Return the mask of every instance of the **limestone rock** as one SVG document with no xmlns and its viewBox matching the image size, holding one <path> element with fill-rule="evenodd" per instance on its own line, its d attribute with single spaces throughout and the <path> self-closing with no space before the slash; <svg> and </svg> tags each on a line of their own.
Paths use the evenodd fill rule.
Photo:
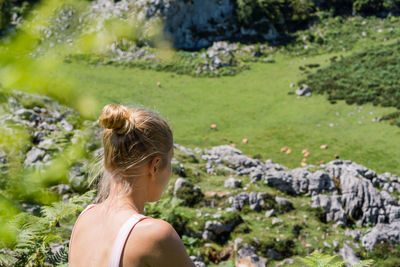
<svg viewBox="0 0 400 267">
<path fill-rule="evenodd" d="M 324 221 L 328 222 L 332 221 L 336 223 L 338 225 L 346 225 L 347 221 L 347 216 L 345 211 L 342 206 L 341 197 L 341 196 L 318 195 L 312 197 L 312 201 L 313 201 L 311 205 L 312 208 L 322 208 L 325 215 Z"/>
<path fill-rule="evenodd" d="M 360 261 L 355 252 L 351 247 L 345 244 L 342 245 L 344 246 L 340 249 L 338 254 L 341 256 L 342 256 L 343 260 L 346 261 L 345 266 L 350 266 L 354 265 Z"/>
<path fill-rule="evenodd" d="M 387 224 L 378 224 L 374 227 L 368 230 L 361 240 L 362 246 L 368 250 L 372 250 L 378 243 L 382 242 L 386 242 L 392 245 L 400 244 L 400 220 Z"/>
<path fill-rule="evenodd" d="M 242 186 L 242 181 L 238 179 L 236 179 L 232 177 L 225 180 L 224 185 L 227 188 L 238 188 Z"/>
<path fill-rule="evenodd" d="M 287 212 L 293 209 L 293 203 L 287 199 L 286 198 L 278 197 L 276 195 L 275 200 L 277 204 L 277 208 L 282 212 Z"/>
<path fill-rule="evenodd" d="M 268 261 L 266 258 L 261 257 L 257 255 L 257 248 L 246 243 L 238 250 L 238 254 L 235 262 L 235 266 L 240 267 L 265 267 Z"/>
<path fill-rule="evenodd" d="M 201 190 L 200 187 L 193 185 L 191 182 L 181 177 L 176 180 L 174 188 L 174 197 L 181 199 L 185 202 L 182 203 L 185 205 L 192 206 L 196 204 L 203 199 L 204 195 Z"/>
<path fill-rule="evenodd" d="M 251 210 L 259 211 L 264 210 L 270 208 L 276 203 L 273 202 L 275 202 L 271 196 L 264 192 L 251 192 L 249 193 L 243 192 L 229 198 L 227 203 L 231 204 L 231 206 L 232 210 L 237 211 L 238 211 L 242 210 L 245 205 L 249 205 Z"/>
<path fill-rule="evenodd" d="M 43 159 L 45 155 L 45 151 L 41 149 L 34 147 L 27 153 L 24 163 L 27 166 L 31 166 L 35 164 L 33 163 L 37 163 L 37 162 L 42 160 Z"/>
<path fill-rule="evenodd" d="M 308 97 L 311 96 L 311 91 L 308 85 L 304 84 L 302 86 L 297 89 L 296 90 L 296 95 L 300 96 L 304 96 Z"/>
</svg>

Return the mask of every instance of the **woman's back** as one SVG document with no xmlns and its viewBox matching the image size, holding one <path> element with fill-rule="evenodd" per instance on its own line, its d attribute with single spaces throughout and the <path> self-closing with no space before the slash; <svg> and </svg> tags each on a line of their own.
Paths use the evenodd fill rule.
<svg viewBox="0 0 400 267">
<path fill-rule="evenodd" d="M 132 212 L 117 212 L 110 216 L 106 216 L 104 208 L 101 204 L 90 208 L 80 215 L 79 219 L 76 223 L 73 234 L 71 238 L 70 251 L 70 266 L 109 266 L 111 257 L 111 253 L 116 238 L 121 227 L 132 214 Z M 132 229 L 132 237 L 134 234 L 136 230 Z"/>
<path fill-rule="evenodd" d="M 169 224 L 161 220 L 153 219 L 149 217 L 139 222 L 135 217 L 133 212 L 128 210 L 119 211 L 107 216 L 103 206 L 101 204 L 88 208 L 80 217 L 75 226 L 70 245 L 70 267 L 79 266 L 111 266 L 110 263 L 116 239 L 119 234 L 122 227 L 129 219 L 131 223 L 134 221 L 138 223 L 129 229 L 127 238 L 121 238 L 117 241 L 123 248 L 122 253 L 118 253 L 112 257 L 120 258 L 120 265 L 115 264 L 115 266 L 179 266 L 193 266 L 193 263 L 189 260 L 186 252 L 177 234 Z"/>
</svg>

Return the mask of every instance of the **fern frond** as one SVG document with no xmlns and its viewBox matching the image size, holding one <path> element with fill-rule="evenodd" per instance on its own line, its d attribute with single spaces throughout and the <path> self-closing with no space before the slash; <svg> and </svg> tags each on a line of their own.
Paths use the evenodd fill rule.
<svg viewBox="0 0 400 267">
<path fill-rule="evenodd" d="M 76 215 L 76 213 L 82 211 L 85 206 L 92 201 L 95 194 L 94 190 L 89 191 L 82 195 L 73 197 L 67 202 L 62 202 L 62 201 L 54 203 L 50 206 L 43 206 L 41 209 L 41 213 L 43 217 L 47 219 L 50 225 L 54 226 L 62 219 L 68 216 L 72 215 Z"/>
<path fill-rule="evenodd" d="M 17 259 L 13 256 L 12 251 L 4 249 L 1 249 L 0 252 L 0 266 L 14 266 L 17 261 Z"/>
<path fill-rule="evenodd" d="M 86 191 L 83 195 L 77 196 L 75 196 L 70 199 L 69 198 L 69 203 L 74 204 L 80 205 L 81 206 L 85 206 L 93 201 L 94 198 L 96 193 L 96 190 L 91 190 L 87 192 Z"/>
<path fill-rule="evenodd" d="M 68 250 L 64 247 L 62 247 L 57 250 L 58 251 L 52 252 L 51 249 L 48 249 L 47 254 L 48 255 L 46 259 L 49 263 L 55 265 L 59 265 L 64 263 L 68 263 Z"/>
<path fill-rule="evenodd" d="M 374 260 L 370 260 L 372 259 L 368 260 L 363 260 L 352 266 L 353 267 L 369 267 L 373 266 L 374 262 Z"/>
<path fill-rule="evenodd" d="M 83 207 L 79 205 L 72 203 L 58 202 L 53 204 L 51 205 L 53 206 L 44 206 L 41 208 L 41 212 L 42 216 L 48 220 L 49 224 L 53 226 L 63 218 L 70 215 L 75 215 L 77 211 L 81 211 Z"/>
<path fill-rule="evenodd" d="M 309 255 L 303 258 L 300 258 L 301 261 L 309 267 L 337 267 L 342 267 L 344 263 L 343 261 L 337 261 L 337 255 L 329 256 L 331 255 L 326 255 L 317 250 L 316 250 Z"/>
</svg>

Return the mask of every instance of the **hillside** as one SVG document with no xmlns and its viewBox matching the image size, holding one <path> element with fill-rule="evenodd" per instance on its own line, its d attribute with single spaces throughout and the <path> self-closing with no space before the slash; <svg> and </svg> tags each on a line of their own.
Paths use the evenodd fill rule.
<svg viewBox="0 0 400 267">
<path fill-rule="evenodd" d="M 400 266 L 400 111 L 399 79 L 400 5 L 397 1 L 376 0 L 372 1 L 228 0 L 218 1 L 154 0 L 38 1 L 0 1 L 0 208 L 0 266 L 67 266 L 69 243 L 72 227 L 78 215 L 88 204 L 96 202 L 96 180 L 101 174 L 101 129 L 95 121 L 102 107 L 109 103 L 146 107 L 162 114 L 173 127 L 175 146 L 172 179 L 159 202 L 146 205 L 145 214 L 168 221 L 176 229 L 196 266 L 304 266 L 304 261 L 322 260 L 339 265 L 342 258 L 347 265 L 376 266 Z"/>
<path fill-rule="evenodd" d="M 291 169 L 270 160 L 254 159 L 242 154 L 240 150 L 228 145 L 218 146 L 207 149 L 196 148 L 192 150 L 176 144 L 173 162 L 173 177 L 167 190 L 160 201 L 146 207 L 146 215 L 168 220 L 181 236 L 190 254 L 197 257 L 198 264 L 203 261 L 208 265 L 231 262 L 246 261 L 248 256 L 273 266 L 279 263 L 292 265 L 297 256 L 304 256 L 319 248 L 326 254 L 338 253 L 351 260 L 359 258 L 376 259 L 378 265 L 395 266 L 398 258 L 380 258 L 381 251 L 389 250 L 396 254 L 396 249 L 389 244 L 397 244 L 398 221 L 400 208 L 397 200 L 400 190 L 400 178 L 388 172 L 381 174 L 349 160 L 336 160 L 323 164 Z M 36 262 L 29 259 L 29 255 L 36 254 L 50 264 L 58 264 L 66 261 L 67 242 L 77 211 L 82 210 L 88 202 L 92 193 L 76 198 L 79 194 L 88 190 L 88 172 L 95 156 L 101 155 L 102 151 L 99 145 L 99 127 L 89 121 L 82 122 L 74 111 L 58 104 L 49 98 L 15 92 L 3 96 L 3 124 L 21 127 L 29 135 L 23 147 L 29 147 L 26 153 L 21 154 L 12 149 L 11 143 L 3 143 L 1 155 L 2 191 L 15 196 L 15 204 L 27 212 L 18 215 L 17 220 L 11 221 L 10 227 L 21 226 L 13 251 L 3 250 L 0 259 L 14 265 Z M 63 200 L 49 207 L 43 206 L 37 201 L 44 192 L 40 189 L 25 191 L 22 195 L 15 190 L 23 184 L 26 189 L 33 185 L 26 170 L 41 169 L 49 174 L 41 178 L 42 185 L 49 186 L 52 198 Z M 67 146 L 66 139 L 84 149 L 69 156 L 72 148 Z M 54 165 L 60 158 L 63 163 L 54 170 Z M 15 176 L 18 172 L 26 179 L 20 180 Z M 20 159 L 22 165 L 14 163 L 13 159 Z M 78 127 L 83 125 L 87 131 L 82 132 Z M 380 241 L 388 241 L 386 246 L 381 245 Z M 17 166 L 24 166 L 16 173 Z M 53 177 L 57 173 L 61 174 L 60 178 Z M 53 231 L 49 233 L 47 227 L 52 227 Z"/>
</svg>

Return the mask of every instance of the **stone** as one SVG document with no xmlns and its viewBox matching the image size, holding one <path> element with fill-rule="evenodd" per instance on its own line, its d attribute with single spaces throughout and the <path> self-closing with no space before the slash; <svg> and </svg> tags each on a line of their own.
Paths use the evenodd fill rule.
<svg viewBox="0 0 400 267">
<path fill-rule="evenodd" d="M 31 166 L 40 161 L 44 158 L 46 152 L 40 148 L 34 147 L 30 150 L 29 150 L 26 156 L 26 158 L 24 162 L 24 165 L 29 166 Z"/>
<path fill-rule="evenodd" d="M 179 144 L 174 143 L 174 148 L 177 149 L 185 154 L 190 161 L 190 162 L 197 163 L 198 163 L 198 161 L 195 154 L 192 149 L 188 148 L 185 147 Z"/>
<path fill-rule="evenodd" d="M 237 237 L 234 241 L 234 251 L 238 251 L 243 241 L 243 238 L 241 237 Z"/>
<path fill-rule="evenodd" d="M 296 89 L 296 95 L 300 96 L 300 97 L 304 96 L 308 97 L 311 96 L 311 91 L 308 85 L 304 84 L 302 86 Z"/>
<path fill-rule="evenodd" d="M 268 218 L 274 215 L 274 209 L 269 209 L 271 210 L 267 210 L 265 214 L 266 217 Z"/>
<path fill-rule="evenodd" d="M 311 195 L 318 193 L 325 192 L 331 192 L 335 190 L 335 186 L 333 181 L 327 173 L 321 170 L 317 171 L 313 173 L 308 171 L 307 168 L 298 168 L 288 171 L 271 171 L 267 172 L 264 183 L 268 185 L 276 188 L 284 192 L 294 195 L 298 195 L 302 194 Z"/>
<path fill-rule="evenodd" d="M 336 225 L 346 225 L 347 221 L 347 216 L 345 211 L 342 206 L 341 198 L 342 197 L 337 195 L 333 196 L 325 195 L 317 195 L 312 197 L 312 202 L 311 207 L 314 208 L 319 208 L 323 209 L 323 212 L 325 217 L 322 221 L 328 222 L 332 221 L 336 223 Z"/>
<path fill-rule="evenodd" d="M 342 256 L 342 257 L 345 262 L 345 266 L 351 266 L 357 264 L 360 260 L 357 256 L 354 250 L 349 246 L 345 244 L 343 244 L 343 247 L 339 250 L 338 255 Z"/>
<path fill-rule="evenodd" d="M 287 212 L 293 209 L 293 203 L 287 199 L 286 198 L 278 197 L 276 195 L 275 200 L 277 204 L 277 208 L 282 212 Z"/>
<path fill-rule="evenodd" d="M 79 192 L 83 192 L 87 190 L 88 184 L 88 174 L 87 167 L 88 163 L 85 161 L 81 161 L 73 164 L 70 168 L 67 176 L 68 180 L 69 183 L 72 189 Z"/>
<path fill-rule="evenodd" d="M 206 240 L 209 240 L 217 242 L 221 244 L 225 242 L 229 239 L 230 234 L 234 229 L 236 226 L 242 222 L 242 220 L 240 216 L 235 216 L 228 219 L 223 219 L 223 222 L 215 220 L 209 220 L 205 222 L 204 230 L 202 233 L 202 238 Z"/>
<path fill-rule="evenodd" d="M 268 259 L 261 257 L 257 255 L 257 248 L 246 243 L 241 246 L 242 247 L 238 250 L 238 254 L 236 258 L 235 265 L 235 266 L 240 267 L 265 267 L 267 263 Z"/>
<path fill-rule="evenodd" d="M 368 250 L 374 249 L 377 244 L 381 242 L 385 242 L 391 245 L 396 245 L 400 243 L 400 220 L 387 224 L 379 223 L 374 227 L 368 230 L 365 234 L 361 239 L 362 246 Z"/>
<path fill-rule="evenodd" d="M 346 229 L 343 234 L 345 235 L 353 238 L 353 240 L 358 241 L 359 241 L 362 236 L 362 231 L 360 230 L 354 230 Z"/>
<path fill-rule="evenodd" d="M 236 179 L 232 177 L 225 180 L 224 185 L 224 187 L 229 188 L 240 188 L 242 185 L 242 180 Z"/>
<path fill-rule="evenodd" d="M 272 221 L 272 225 L 274 226 L 282 223 L 284 221 L 282 219 L 278 218 L 273 218 Z"/>
<path fill-rule="evenodd" d="M 378 222 L 379 212 L 382 207 L 383 209 L 383 199 L 381 195 L 373 186 L 371 181 L 364 176 L 368 173 L 368 169 L 365 167 L 349 161 L 343 161 L 337 160 L 327 164 L 326 171 L 340 184 L 341 194 L 341 201 L 347 215 L 355 220 L 359 226 L 368 223 L 375 224 Z"/>
<path fill-rule="evenodd" d="M 183 200 L 183 204 L 185 205 L 192 206 L 196 204 L 201 201 L 204 197 L 204 195 L 202 192 L 200 187 L 193 185 L 191 182 L 181 177 L 176 180 L 174 187 L 174 197 L 178 198 Z"/>
<path fill-rule="evenodd" d="M 63 127 L 65 131 L 69 131 L 68 132 L 73 130 L 74 128 L 73 126 L 64 119 L 63 118 L 60 122 L 61 126 Z"/>
<path fill-rule="evenodd" d="M 41 212 L 40 213 L 41 207 L 41 206 L 37 204 L 27 203 L 22 203 L 22 205 L 21 205 L 23 209 L 24 210 L 29 213 L 36 216 L 40 216 Z"/>
<path fill-rule="evenodd" d="M 206 267 L 206 265 L 203 261 L 203 259 L 199 256 L 195 257 L 197 256 L 190 256 L 190 260 L 191 259 L 195 266 L 196 267 Z"/>
<path fill-rule="evenodd" d="M 245 205 L 249 205 L 251 210 L 259 211 L 267 209 L 272 207 L 271 205 L 274 201 L 271 196 L 264 192 L 249 192 L 251 193 L 242 192 L 228 199 L 228 203 L 231 204 L 231 208 L 235 211 L 239 211 L 242 210 Z"/>
<path fill-rule="evenodd" d="M 266 253 L 267 257 L 273 260 L 280 260 L 284 257 L 283 256 L 274 250 L 275 249 L 269 248 Z"/>
</svg>

